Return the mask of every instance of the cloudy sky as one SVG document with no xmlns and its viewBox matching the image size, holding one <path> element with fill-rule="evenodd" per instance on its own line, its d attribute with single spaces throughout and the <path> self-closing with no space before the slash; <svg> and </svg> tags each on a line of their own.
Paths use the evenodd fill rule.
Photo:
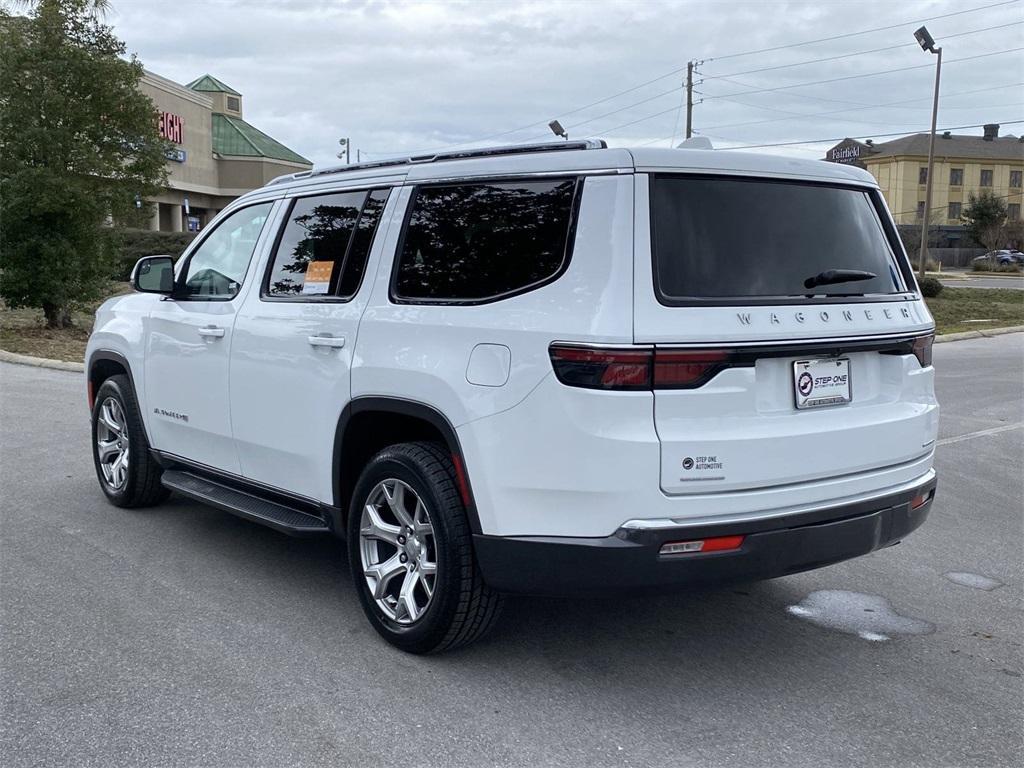
<svg viewBox="0 0 1024 768">
<path fill-rule="evenodd" d="M 1024 119 L 1024 1 L 984 0 L 758 2 L 554 0 L 543 2 L 304 2 L 115 0 L 106 20 L 150 70 L 183 83 L 208 72 L 244 94 L 245 119 L 319 164 L 334 162 L 338 137 L 348 136 L 366 159 L 480 143 L 508 143 L 550 138 L 546 122 L 558 117 L 573 137 L 600 136 L 614 145 L 669 144 L 682 136 L 682 80 L 688 59 L 699 60 L 694 127 L 718 146 L 781 144 L 855 136 L 882 138 L 882 134 L 928 130 L 935 57 L 920 51 L 911 34 L 923 21 L 944 50 L 939 128 Z M 807 157 L 820 156 L 827 142 L 761 149 Z M 1024 133 L 1024 122 L 1003 127 L 1003 133 Z"/>
</svg>

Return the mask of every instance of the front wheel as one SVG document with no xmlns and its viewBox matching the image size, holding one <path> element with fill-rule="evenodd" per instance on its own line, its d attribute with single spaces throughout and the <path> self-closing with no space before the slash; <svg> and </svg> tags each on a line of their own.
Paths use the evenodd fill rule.
<svg viewBox="0 0 1024 768">
<path fill-rule="evenodd" d="M 483 581 L 474 558 L 471 533 L 455 481 L 455 471 L 449 454 L 435 443 L 406 443 L 385 448 L 367 464 L 355 489 L 348 520 L 348 549 L 353 578 L 363 608 L 372 625 L 388 642 L 410 653 L 429 653 L 448 650 L 477 640 L 495 623 L 501 607 L 501 596 L 489 589 Z"/>
<path fill-rule="evenodd" d="M 97 391 L 92 414 L 92 441 L 94 464 L 101 488 L 111 503 L 121 507 L 140 507 L 158 504 L 169 495 L 160 482 L 162 471 L 150 454 L 148 443 L 130 380 L 124 374 L 107 378 Z"/>
</svg>

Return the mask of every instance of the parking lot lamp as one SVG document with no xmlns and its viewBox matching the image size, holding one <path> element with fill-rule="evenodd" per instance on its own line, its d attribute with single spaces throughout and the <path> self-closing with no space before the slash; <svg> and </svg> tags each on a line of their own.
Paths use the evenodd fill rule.
<svg viewBox="0 0 1024 768">
<path fill-rule="evenodd" d="M 915 38 L 924 51 L 937 55 L 935 79 L 927 168 L 925 202 L 922 220 L 919 273 L 921 278 L 925 277 L 928 251 L 928 234 L 930 213 L 932 202 L 934 152 L 940 79 L 942 55 L 942 47 L 936 47 L 935 42 L 924 25 L 914 32 Z"/>
</svg>

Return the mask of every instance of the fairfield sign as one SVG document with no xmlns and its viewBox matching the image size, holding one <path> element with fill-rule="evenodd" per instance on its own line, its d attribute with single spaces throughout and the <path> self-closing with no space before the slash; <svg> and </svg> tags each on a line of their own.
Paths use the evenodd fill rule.
<svg viewBox="0 0 1024 768">
<path fill-rule="evenodd" d="M 178 144 L 183 144 L 183 137 L 184 121 L 180 116 L 167 112 L 162 111 L 158 113 L 158 127 L 160 137 Z"/>
</svg>

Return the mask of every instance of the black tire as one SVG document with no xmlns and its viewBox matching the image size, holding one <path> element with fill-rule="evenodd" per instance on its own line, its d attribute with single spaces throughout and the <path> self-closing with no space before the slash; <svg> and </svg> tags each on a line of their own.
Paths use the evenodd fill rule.
<svg viewBox="0 0 1024 768">
<path fill-rule="evenodd" d="M 394 445 L 379 452 L 365 467 L 354 490 L 347 526 L 349 559 L 354 584 L 364 611 L 377 632 L 392 645 L 410 653 L 425 654 L 450 650 L 476 641 L 492 627 L 500 614 L 502 596 L 485 585 L 475 560 L 467 515 L 456 485 L 455 470 L 449 453 L 436 443 L 419 442 Z M 434 531 L 437 569 L 432 597 L 422 615 L 411 624 L 400 624 L 388 617 L 377 604 L 364 577 L 360 545 L 360 522 L 363 509 L 378 482 L 396 478 L 411 487 L 426 505 Z"/>
<path fill-rule="evenodd" d="M 126 375 L 116 375 L 105 380 L 96 393 L 91 420 L 92 449 L 94 465 L 101 488 L 110 502 L 116 506 L 130 508 L 153 506 L 165 500 L 170 493 L 161 483 L 162 469 L 152 457 L 131 382 Z M 129 458 L 125 481 L 120 487 L 115 487 L 105 477 L 100 459 L 97 438 L 101 410 L 106 402 L 112 399 L 119 405 L 125 421 Z"/>
</svg>

